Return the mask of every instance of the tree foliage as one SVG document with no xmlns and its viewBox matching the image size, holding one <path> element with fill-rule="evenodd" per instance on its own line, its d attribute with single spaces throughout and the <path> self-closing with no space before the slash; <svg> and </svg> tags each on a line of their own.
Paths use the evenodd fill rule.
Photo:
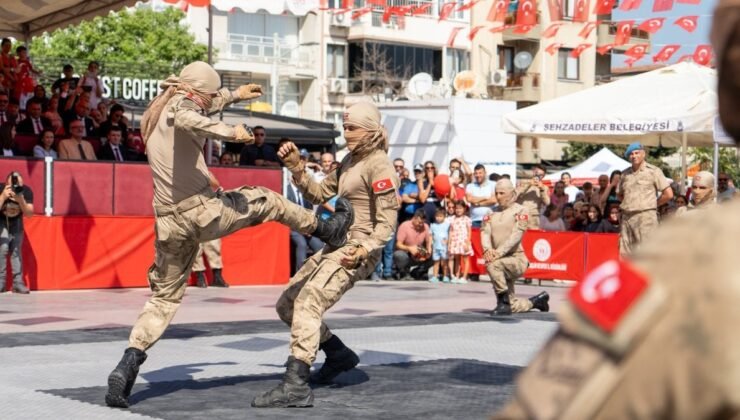
<svg viewBox="0 0 740 420">
<path fill-rule="evenodd" d="M 101 65 L 101 73 L 111 74 L 115 73 L 142 78 L 162 78 L 171 73 L 176 73 L 189 62 L 207 59 L 207 46 L 197 43 L 186 27 L 181 22 L 185 15 L 179 8 L 169 7 L 159 12 L 144 8 L 126 9 L 61 29 L 33 38 L 30 47 L 30 51 L 35 64 L 47 74 L 60 74 L 61 65 L 68 62 L 73 64 L 77 73 L 85 70 L 88 61 L 93 60 L 99 61 Z"/>
<path fill-rule="evenodd" d="M 737 149 L 733 148 L 720 148 L 719 159 L 719 172 L 728 174 L 735 182 L 740 181 L 740 162 L 737 153 Z M 713 172 L 713 149 L 708 147 L 703 147 L 701 148 L 692 148 L 689 152 L 693 162 L 700 164 L 702 170 Z"/>
<path fill-rule="evenodd" d="M 571 142 L 564 150 L 563 160 L 571 164 L 577 164 L 587 159 L 599 151 L 604 147 L 606 147 L 618 156 L 623 157 L 628 145 L 604 144 L 595 144 L 576 142 Z M 671 176 L 670 169 L 660 158 L 676 153 L 677 148 L 654 147 L 647 147 L 647 161 L 662 169 L 666 175 Z"/>
</svg>

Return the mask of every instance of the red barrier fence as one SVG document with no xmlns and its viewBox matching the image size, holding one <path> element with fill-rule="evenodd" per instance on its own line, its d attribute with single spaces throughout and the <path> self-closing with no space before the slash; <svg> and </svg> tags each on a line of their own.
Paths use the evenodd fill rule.
<svg viewBox="0 0 740 420">
<path fill-rule="evenodd" d="M 526 256 L 530 263 L 529 269 L 523 274 L 527 278 L 547 280 L 553 279 L 574 280 L 580 281 L 586 273 L 608 259 L 617 258 L 619 254 L 617 234 L 584 233 L 580 232 L 557 232 L 535 231 L 530 230 L 525 233 L 522 243 Z M 474 254 L 471 258 L 471 274 L 486 274 L 485 263 L 482 257 L 482 248 L 480 244 L 480 228 L 473 228 L 472 235 Z"/>
<path fill-rule="evenodd" d="M 25 237 L 23 249 L 24 281 L 34 290 L 139 287 L 147 286 L 147 271 L 154 259 L 154 223 L 152 217 L 90 216 L 32 217 L 24 221 Z M 242 230 L 223 238 L 223 274 L 229 283 L 235 285 L 255 285 L 286 284 L 289 278 L 289 229 L 277 223 L 267 223 Z"/>
</svg>

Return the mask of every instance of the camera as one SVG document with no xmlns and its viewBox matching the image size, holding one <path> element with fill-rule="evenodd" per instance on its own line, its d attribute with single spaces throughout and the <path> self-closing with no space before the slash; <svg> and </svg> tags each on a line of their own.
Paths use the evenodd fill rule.
<svg viewBox="0 0 740 420">
<path fill-rule="evenodd" d="M 82 86 L 83 91 L 88 92 L 92 92 L 92 86 Z"/>
<path fill-rule="evenodd" d="M 11 187 L 16 194 L 20 194 L 23 190 L 23 186 L 19 185 L 18 176 L 17 174 L 13 174 L 11 177 Z"/>
</svg>

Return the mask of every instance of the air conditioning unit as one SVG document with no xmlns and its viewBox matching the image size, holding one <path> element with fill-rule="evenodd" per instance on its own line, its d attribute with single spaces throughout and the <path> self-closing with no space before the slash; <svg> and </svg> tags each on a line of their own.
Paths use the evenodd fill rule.
<svg viewBox="0 0 740 420">
<path fill-rule="evenodd" d="M 331 25 L 339 27 L 350 27 L 351 23 L 351 17 L 349 12 L 345 13 L 331 13 Z"/>
<path fill-rule="evenodd" d="M 329 78 L 328 81 L 328 92 L 335 94 L 348 94 L 348 80 L 341 78 Z"/>
<path fill-rule="evenodd" d="M 506 69 L 499 69 L 491 72 L 489 78 L 488 85 L 492 86 L 507 87 L 507 79 L 508 77 Z"/>
</svg>

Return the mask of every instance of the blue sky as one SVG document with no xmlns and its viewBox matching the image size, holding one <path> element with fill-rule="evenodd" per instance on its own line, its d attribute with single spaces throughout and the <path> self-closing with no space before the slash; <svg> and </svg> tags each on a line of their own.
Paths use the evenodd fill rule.
<svg viewBox="0 0 740 420">
<path fill-rule="evenodd" d="M 704 44 L 709 44 L 709 36 L 714 8 L 719 0 L 704 0 L 698 5 L 691 5 L 675 3 L 672 10 L 664 12 L 653 12 L 652 9 L 654 0 L 643 0 L 641 8 L 625 12 L 616 8 L 611 18 L 616 21 L 635 20 L 637 24 L 653 17 L 666 17 L 663 28 L 653 35 L 651 52 L 635 64 L 636 66 L 653 64 L 652 57 L 664 46 L 670 44 L 681 44 L 682 48 L 673 55 L 669 63 L 677 62 L 681 56 L 693 53 L 697 45 Z M 698 15 L 697 28 L 693 33 L 688 33 L 673 23 L 681 16 Z M 614 54 L 612 62 L 612 67 L 622 67 L 626 56 Z"/>
</svg>

